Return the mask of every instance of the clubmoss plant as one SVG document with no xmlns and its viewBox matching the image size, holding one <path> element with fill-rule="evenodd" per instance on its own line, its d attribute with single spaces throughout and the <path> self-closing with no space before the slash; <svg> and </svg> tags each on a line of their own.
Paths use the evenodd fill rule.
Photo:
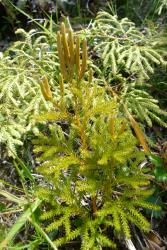
<svg viewBox="0 0 167 250">
<path fill-rule="evenodd" d="M 154 72 L 156 68 L 162 66 L 165 70 L 166 64 L 166 51 L 164 39 L 160 40 L 156 31 L 152 31 L 148 28 L 143 29 L 136 27 L 134 23 L 127 18 L 120 19 L 115 15 L 113 15 L 105 11 L 100 11 L 92 25 L 92 28 L 84 31 L 87 37 L 94 48 L 94 52 L 98 59 L 99 60 L 92 60 L 92 64 L 96 72 L 97 77 L 99 81 L 103 81 L 105 85 L 111 86 L 113 94 L 120 100 L 119 104 L 120 112 L 124 113 L 125 111 L 123 107 L 125 105 L 130 113 L 142 124 L 146 123 L 151 128 L 153 123 L 157 123 L 164 127 L 167 127 L 166 121 L 167 117 L 167 112 L 162 110 L 159 106 L 158 100 L 152 97 L 151 92 L 152 85 L 150 81 L 148 85 L 148 80 Z M 161 34 L 162 38 L 165 35 Z"/>
<path fill-rule="evenodd" d="M 52 30 L 44 28 L 42 31 L 33 30 L 26 32 L 22 29 L 17 29 L 16 34 L 21 36 L 20 40 L 15 42 L 3 55 L 0 59 L 0 133 L 0 143 L 5 144 L 9 154 L 13 151 L 15 154 L 17 145 L 23 145 L 23 137 L 26 137 L 28 131 L 35 129 L 34 116 L 36 114 L 43 110 L 50 110 L 52 107 L 51 103 L 47 103 L 41 93 L 39 81 L 41 75 L 46 74 L 49 79 L 52 86 L 52 90 L 56 96 L 57 95 L 56 86 L 58 79 L 56 76 L 59 74 L 59 68 L 58 57 L 56 51 L 56 46 L 53 42 Z"/>
<path fill-rule="evenodd" d="M 46 100 L 50 101 L 54 106 L 54 112 L 44 113 L 37 118 L 39 122 L 49 122 L 50 131 L 46 133 L 39 133 L 37 138 L 33 141 L 35 145 L 34 152 L 38 154 L 37 160 L 41 163 L 37 170 L 44 176 L 47 185 L 41 185 L 37 190 L 36 195 L 43 200 L 47 210 L 42 214 L 41 218 L 47 221 L 46 232 L 57 230 L 57 235 L 54 240 L 54 243 L 57 247 L 65 244 L 72 243 L 74 239 L 81 241 L 81 250 L 100 249 L 104 247 L 116 248 L 114 241 L 114 236 L 119 235 L 127 238 L 131 238 L 131 222 L 147 233 L 150 229 L 150 225 L 142 214 L 141 208 L 158 209 L 158 207 L 146 201 L 153 191 L 149 187 L 150 176 L 146 174 L 140 164 L 145 158 L 145 153 L 138 150 L 136 137 L 134 137 L 126 119 L 119 115 L 117 104 L 115 100 L 107 93 L 106 88 L 97 84 L 94 79 L 92 70 L 87 68 L 87 44 L 86 40 L 80 41 L 80 36 L 74 36 L 72 30 L 67 29 L 62 22 L 60 30 L 57 35 L 57 45 L 61 71 L 59 79 L 60 98 L 53 98 L 49 82 L 44 76 L 41 86 L 42 92 Z M 132 123 L 136 126 L 135 122 L 130 115 Z"/>
</svg>

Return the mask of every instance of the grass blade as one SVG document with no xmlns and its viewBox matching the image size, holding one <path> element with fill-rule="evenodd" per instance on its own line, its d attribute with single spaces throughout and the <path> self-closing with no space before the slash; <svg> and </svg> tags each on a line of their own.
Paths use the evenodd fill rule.
<svg viewBox="0 0 167 250">
<path fill-rule="evenodd" d="M 40 204 L 41 202 L 42 201 L 38 199 L 33 203 L 32 203 L 28 209 L 18 218 L 16 222 L 13 226 L 8 233 L 6 238 L 0 243 L 0 249 L 4 249 L 6 248 L 8 244 L 10 244 L 13 239 L 18 232 L 31 216 Z"/>
<path fill-rule="evenodd" d="M 29 217 L 29 221 L 33 224 L 36 229 L 43 237 L 50 245 L 54 250 L 58 250 L 58 249 L 48 236 L 44 231 L 35 221 L 30 218 Z"/>
</svg>

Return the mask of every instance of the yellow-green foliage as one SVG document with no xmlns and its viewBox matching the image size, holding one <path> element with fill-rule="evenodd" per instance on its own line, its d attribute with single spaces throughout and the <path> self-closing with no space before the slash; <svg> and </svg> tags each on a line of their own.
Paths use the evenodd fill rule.
<svg viewBox="0 0 167 250">
<path fill-rule="evenodd" d="M 104 12 L 99 12 L 91 30 L 90 31 L 90 37 L 94 37 L 93 38 L 97 44 L 96 44 L 95 48 L 100 55 L 102 59 L 105 70 L 111 69 L 113 75 L 117 74 L 123 67 L 128 72 L 135 74 L 140 78 L 148 79 L 150 74 L 154 73 L 154 65 L 159 64 L 165 65 L 166 64 L 161 54 L 156 50 L 155 41 L 151 40 L 152 38 L 150 34 L 145 34 L 135 27 L 135 24 L 126 18 L 121 19 L 119 20 L 117 16 L 113 16 L 112 14 L 102 11 Z"/>
<path fill-rule="evenodd" d="M 149 127 L 152 127 L 154 121 L 158 123 L 160 126 L 167 127 L 167 123 L 163 120 L 167 120 L 167 112 L 161 109 L 158 104 L 158 100 L 154 98 L 145 90 L 139 87 L 132 86 L 134 85 L 132 84 L 125 84 L 124 82 L 124 88 L 122 88 L 120 100 L 120 104 L 123 103 L 121 104 L 127 105 L 128 109 L 129 109 L 130 113 L 134 114 L 140 122 L 144 122 L 145 121 Z"/>
<path fill-rule="evenodd" d="M 148 28 L 142 31 L 138 28 L 128 18 L 118 19 L 118 17 L 104 11 L 98 13 L 96 20 L 93 22 L 91 30 L 86 29 L 86 34 L 88 38 L 93 44 L 95 50 L 100 59 L 92 62 L 98 76 L 98 80 L 108 84 L 108 86 L 112 87 L 112 94 L 116 96 L 119 100 L 119 108 L 121 112 L 125 113 L 123 106 L 126 106 L 130 113 L 141 122 L 146 122 L 151 127 L 154 121 L 162 126 L 167 127 L 166 121 L 167 113 L 160 108 L 156 99 L 152 97 L 150 92 L 151 86 L 151 82 L 148 88 L 147 82 L 149 78 L 154 72 L 155 67 L 166 65 L 165 56 L 166 51 L 163 47 L 165 43 L 163 38 L 161 42 L 157 33 L 158 32 L 153 32 Z"/>
<path fill-rule="evenodd" d="M 63 74 L 64 80 L 68 81 L 73 79 L 74 69 L 78 70 L 78 80 L 82 79 L 85 70 L 87 59 L 86 40 L 83 44 L 83 57 L 79 58 L 79 53 L 80 41 L 76 39 L 76 48 L 72 47 L 64 47 L 65 62 L 64 64 L 60 53 L 62 44 L 65 45 L 64 33 L 58 35 L 58 40 L 54 30 L 56 29 L 51 18 L 49 26 L 39 24 L 41 30 L 31 30 L 26 33 L 23 29 L 19 29 L 15 32 L 23 38 L 15 43 L 0 57 L 0 143 L 6 144 L 9 152 L 15 151 L 16 145 L 23 145 L 23 137 L 26 138 L 28 131 L 37 130 L 34 126 L 34 116 L 44 110 L 52 110 L 53 103 L 48 103 L 41 93 L 39 83 L 48 79 L 52 91 L 52 95 L 58 100 L 67 98 L 69 107 L 71 102 L 71 93 L 65 82 L 63 89 L 60 79 L 60 83 L 61 89 L 57 88 L 59 79 L 59 72 Z M 123 116 L 125 113 L 124 105 L 129 111 L 139 122 L 145 122 L 151 127 L 154 121 L 165 127 L 166 112 L 162 111 L 158 105 L 158 101 L 153 98 L 149 93 L 149 89 L 143 89 L 146 80 L 154 71 L 156 65 L 166 65 L 162 55 L 166 49 L 162 48 L 163 45 L 151 35 L 149 29 L 144 33 L 137 28 L 133 23 L 126 18 L 120 19 L 106 12 L 99 12 L 97 18 L 91 28 L 87 29 L 88 34 L 84 32 L 87 36 L 95 48 L 95 52 L 100 59 L 92 62 L 88 60 L 89 65 L 96 70 L 96 84 L 112 86 L 112 91 L 119 101 L 118 110 Z M 72 44 L 74 38 L 70 28 L 68 30 L 69 38 L 68 42 Z M 73 83 L 73 91 L 76 91 L 76 83 Z M 58 42 L 58 48 L 55 42 L 57 38 Z M 74 58 L 76 58 L 76 65 L 74 66 Z M 60 32 L 64 32 L 63 25 Z M 58 54 L 60 59 L 60 68 L 59 65 Z M 69 58 L 70 52 L 73 56 Z M 70 68 L 66 67 L 69 63 Z M 165 43 L 166 37 L 162 43 Z M 88 72 L 86 75 L 88 81 Z M 140 86 L 138 86 L 140 78 Z"/>
<path fill-rule="evenodd" d="M 44 73 L 49 75 L 51 79 L 50 82 L 52 86 L 56 85 L 57 80 L 56 76 L 59 72 L 59 66 L 55 42 L 53 43 L 52 33 L 44 31 L 38 32 L 34 29 L 27 33 L 24 30 L 20 29 L 15 32 L 22 36 L 22 40 L 16 42 L 6 51 L 2 55 L 0 59 L 0 143 L 4 143 L 7 144 L 8 151 L 11 155 L 11 151 L 15 152 L 15 145 L 22 145 L 23 140 L 22 136 L 26 134 L 31 128 L 34 128 L 34 120 L 33 115 L 38 113 L 43 110 L 51 109 L 51 104 L 46 102 L 42 95 L 39 82 L 41 77 Z M 54 94 L 57 95 L 56 90 L 54 87 Z"/>
<path fill-rule="evenodd" d="M 41 162 L 38 170 L 49 183 L 40 187 L 36 193 L 46 204 L 50 204 L 48 210 L 42 214 L 42 219 L 48 221 L 47 231 L 59 230 L 54 242 L 57 247 L 76 239 L 81 239 L 81 250 L 101 249 L 103 247 L 115 248 L 111 235 L 121 234 L 130 239 L 131 233 L 129 223 L 133 223 L 141 229 L 147 232 L 150 230 L 150 225 L 141 213 L 141 208 L 156 209 L 158 208 L 145 200 L 152 194 L 153 190 L 149 190 L 149 177 L 139 165 L 145 159 L 145 155 L 137 149 L 137 141 L 129 128 L 127 120 L 120 116 L 117 110 L 117 103 L 107 93 L 105 88 L 97 85 L 93 78 L 91 69 L 86 75 L 86 54 L 87 49 L 85 40 L 82 44 L 82 54 L 80 51 L 80 42 L 79 37 L 73 37 L 71 31 L 67 31 L 62 23 L 61 31 L 58 35 L 59 39 L 58 43 L 59 54 L 61 64 L 60 87 L 61 99 L 52 98 L 49 85 L 45 78 L 41 86 L 45 98 L 50 100 L 55 107 L 54 112 L 46 113 L 38 117 L 38 121 L 45 122 L 50 122 L 48 133 L 40 133 L 34 141 L 35 147 L 34 152 L 38 154 L 37 161 Z M 73 57 L 73 64 L 67 63 L 71 61 Z M 68 50 L 68 54 L 64 52 Z"/>
</svg>

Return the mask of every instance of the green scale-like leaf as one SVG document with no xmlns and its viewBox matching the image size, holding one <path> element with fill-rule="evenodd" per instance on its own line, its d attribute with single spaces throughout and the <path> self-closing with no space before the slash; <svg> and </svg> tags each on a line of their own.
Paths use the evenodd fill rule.
<svg viewBox="0 0 167 250">
<path fill-rule="evenodd" d="M 104 70 L 111 69 L 113 75 L 118 74 L 122 67 L 124 67 L 126 71 L 130 72 L 132 74 L 137 74 L 139 78 L 149 79 L 150 74 L 154 73 L 154 64 L 160 64 L 164 65 L 166 64 L 161 54 L 154 46 L 155 41 L 153 42 L 152 38 L 149 34 L 145 36 L 135 25 L 135 24 L 126 18 L 121 19 L 119 20 L 117 16 L 113 16 L 107 12 L 103 11 L 98 13 L 97 17 L 94 23 L 90 34 L 88 33 L 88 37 L 93 37 L 95 44 L 95 49 L 100 55 L 103 60 Z"/>
</svg>

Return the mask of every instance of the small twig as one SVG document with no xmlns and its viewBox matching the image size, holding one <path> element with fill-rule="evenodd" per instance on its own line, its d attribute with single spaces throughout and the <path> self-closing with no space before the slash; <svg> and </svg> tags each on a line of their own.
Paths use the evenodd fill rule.
<svg viewBox="0 0 167 250">
<path fill-rule="evenodd" d="M 23 211 L 23 209 L 16 209 L 18 210 L 13 210 L 2 212 L 1 211 L 0 216 L 7 214 L 9 214 Z"/>
<path fill-rule="evenodd" d="M 159 234 L 153 230 L 152 229 L 152 233 L 156 235 L 159 239 L 161 241 L 167 246 L 167 241 L 166 241 L 162 238 L 161 238 Z"/>
<path fill-rule="evenodd" d="M 96 200 L 97 197 L 95 196 L 92 197 L 92 201 L 93 215 L 95 216 L 97 211 Z"/>
</svg>

